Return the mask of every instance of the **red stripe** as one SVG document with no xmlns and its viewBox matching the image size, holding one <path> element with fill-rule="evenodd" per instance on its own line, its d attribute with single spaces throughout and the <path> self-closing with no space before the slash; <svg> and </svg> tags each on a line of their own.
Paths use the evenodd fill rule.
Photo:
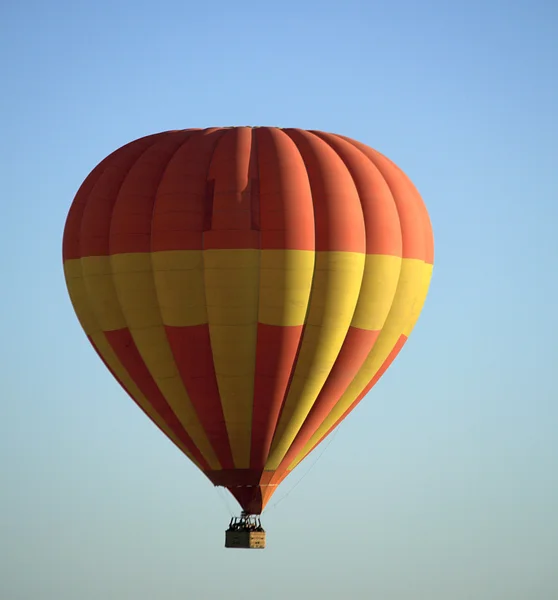
<svg viewBox="0 0 558 600">
<path fill-rule="evenodd" d="M 259 323 L 257 333 L 256 366 L 252 422 L 251 455 L 250 464 L 253 469 L 263 469 L 268 456 L 281 408 L 286 395 L 291 375 L 297 355 L 299 345 L 303 330 L 303 326 L 276 326 Z"/>
<path fill-rule="evenodd" d="M 196 325 L 198 326 L 180 327 L 165 327 L 167 336 L 179 371 L 186 389 L 200 421 L 223 469 L 233 469 L 234 465 L 215 372 L 208 324 Z"/>
<path fill-rule="evenodd" d="M 304 161 L 292 139 L 284 132 L 275 128 L 258 128 L 256 132 L 259 176 L 260 182 L 259 189 L 260 201 L 261 247 L 265 249 L 289 249 L 314 250 L 315 243 L 314 222 L 314 210 L 312 202 L 312 193 Z"/>
<path fill-rule="evenodd" d="M 303 425 L 277 470 L 279 473 L 283 473 L 295 459 L 322 424 L 355 377 L 372 349 L 381 331 L 369 331 L 350 326 L 345 341 L 327 380 L 310 411 Z"/>
<path fill-rule="evenodd" d="M 121 363 L 142 393 L 149 401 L 155 410 L 165 421 L 178 438 L 191 453 L 199 463 L 202 469 L 207 469 L 209 466 L 201 453 L 195 445 L 168 404 L 146 366 L 135 344 L 130 332 L 127 328 L 113 331 L 105 332 L 106 337 Z"/>
<path fill-rule="evenodd" d="M 401 335 L 396 344 L 374 377 L 357 398 L 343 414 L 328 430 L 319 440 L 314 446 L 315 449 L 353 410 L 378 381 L 391 365 L 408 339 L 405 335 Z"/>
</svg>

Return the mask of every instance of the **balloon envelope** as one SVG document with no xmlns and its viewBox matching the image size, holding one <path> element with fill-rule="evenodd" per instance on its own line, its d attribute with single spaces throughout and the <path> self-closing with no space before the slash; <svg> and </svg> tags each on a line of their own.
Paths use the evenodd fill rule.
<svg viewBox="0 0 558 600">
<path fill-rule="evenodd" d="M 336 427 L 380 378 L 402 347 L 415 324 L 427 294 L 433 263 L 433 238 L 428 214 L 416 189 L 401 170 L 380 153 L 352 139 L 328 133 L 295 129 L 235 127 L 165 132 L 141 138 L 115 151 L 95 168 L 80 187 L 68 214 L 63 241 L 64 270 L 71 300 L 83 329 L 104 363 L 142 410 L 216 485 L 228 487 L 246 512 L 259 514 L 280 482 Z"/>
</svg>

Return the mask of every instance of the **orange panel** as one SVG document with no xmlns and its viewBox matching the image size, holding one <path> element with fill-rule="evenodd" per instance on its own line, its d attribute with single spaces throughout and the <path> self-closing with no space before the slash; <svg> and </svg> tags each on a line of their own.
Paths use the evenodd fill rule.
<svg viewBox="0 0 558 600">
<path fill-rule="evenodd" d="M 284 132 L 276 128 L 257 128 L 256 134 L 260 183 L 259 185 L 260 197 L 261 247 L 267 249 L 315 250 L 314 218 L 314 210 L 312 200 L 312 193 L 305 164 L 301 155 L 292 139 Z"/>
<path fill-rule="evenodd" d="M 420 195 L 408 177 L 391 161 L 375 150 L 361 143 L 344 136 L 338 136 L 362 151 L 372 162 L 383 176 L 391 191 L 398 211 L 403 242 L 403 258 L 415 258 L 430 263 L 433 259 L 433 246 L 430 235 L 427 235 L 431 227 Z"/>
<path fill-rule="evenodd" d="M 142 252 L 149 252 L 151 248 L 151 237 L 152 219 L 156 193 L 168 163 L 172 157 L 179 149 L 195 133 L 191 131 L 168 132 L 147 149 L 133 165 L 121 187 L 112 212 L 110 224 L 110 254 Z"/>
<path fill-rule="evenodd" d="M 344 162 L 354 181 L 362 206 L 365 225 L 366 245 L 366 254 L 402 256 L 402 244 L 401 229 L 398 212 L 390 189 L 384 178 L 376 166 L 358 149 L 345 140 L 335 135 L 321 132 L 315 132 L 317 136 L 326 141 Z"/>
<path fill-rule="evenodd" d="M 354 182 L 349 171 L 341 159 L 329 145 L 314 134 L 302 130 L 288 129 L 286 131 L 296 144 L 306 166 L 311 189 L 314 208 L 315 247 L 316 251 L 333 251 L 366 252 L 366 241 L 362 205 Z"/>
<path fill-rule="evenodd" d="M 157 139 L 166 134 L 162 133 L 138 139 L 116 150 L 97 165 L 88 176 L 80 187 L 70 208 L 65 226 L 63 240 L 63 260 L 76 259 L 84 255 L 81 246 L 82 224 L 83 214 L 97 183 L 108 168 L 112 167 L 114 163 L 118 164 L 122 156 L 138 155 Z"/>
</svg>

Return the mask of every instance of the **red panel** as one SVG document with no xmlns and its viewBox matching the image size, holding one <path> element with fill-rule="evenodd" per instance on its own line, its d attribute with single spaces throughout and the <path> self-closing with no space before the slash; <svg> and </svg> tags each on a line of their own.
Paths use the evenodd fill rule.
<svg viewBox="0 0 558 600">
<path fill-rule="evenodd" d="M 314 210 L 314 218 L 316 237 L 316 251 L 337 251 L 366 252 L 366 240 L 363 213 L 358 193 L 350 173 L 341 159 L 330 146 L 316 135 L 302 130 L 288 129 L 286 131 L 296 144 L 306 166 L 311 187 Z"/>
<path fill-rule="evenodd" d="M 219 393 L 214 367 L 209 328 L 206 323 L 198 326 L 182 327 L 166 327 L 166 332 L 172 352 L 183 382 L 205 432 L 218 458 L 221 465 L 224 469 L 233 469 L 234 465 Z"/>
<path fill-rule="evenodd" d="M 157 413 L 161 416 L 184 445 L 193 455 L 203 470 L 210 467 L 168 404 L 146 366 L 135 344 L 130 332 L 127 328 L 104 333 L 121 363 L 142 393 L 149 401 Z"/>
<path fill-rule="evenodd" d="M 166 168 L 174 154 L 195 132 L 188 131 L 169 132 L 143 153 L 135 163 L 124 181 L 117 198 L 112 215 L 110 233 L 110 254 L 141 252 L 151 252 L 151 239 L 152 219 L 156 193 Z"/>
<path fill-rule="evenodd" d="M 313 132 L 329 144 L 345 163 L 355 183 L 361 202 L 365 224 L 366 244 L 366 253 L 398 256 L 402 256 L 402 243 L 401 228 L 397 209 L 392 194 L 388 185 L 380 172 L 370 160 L 357 148 L 345 140 L 335 135 L 321 132 Z"/>
<path fill-rule="evenodd" d="M 155 136 L 148 138 L 143 138 L 119 150 L 112 156 L 111 160 L 89 196 L 81 224 L 81 250 L 82 256 L 105 256 L 109 254 L 109 237 L 113 210 L 121 187 L 133 166 L 147 149 L 155 143 L 161 136 Z"/>
<path fill-rule="evenodd" d="M 258 515 L 263 511 L 264 506 L 263 501 L 262 490 L 260 486 L 253 487 L 231 487 L 227 488 L 239 503 L 243 511 L 249 514 Z"/>
<path fill-rule="evenodd" d="M 107 158 L 92 171 L 81 185 L 77 193 L 69 210 L 64 229 L 63 244 L 62 252 L 64 261 L 74 259 L 81 258 L 80 239 L 81 227 L 81 223 L 89 195 L 102 174 L 109 159 Z"/>
<path fill-rule="evenodd" d="M 128 156 L 131 151 L 137 147 L 143 147 L 153 143 L 156 138 L 165 134 L 154 134 L 131 142 L 116 150 L 100 162 L 87 177 L 78 191 L 70 208 L 65 227 L 63 241 L 63 260 L 80 258 L 84 255 L 81 249 L 82 219 L 85 208 L 88 204 L 90 195 L 93 191 L 97 183 L 105 173 L 114 163 L 118 164 L 121 156 Z"/>
<path fill-rule="evenodd" d="M 282 405 L 285 398 L 291 375 L 295 363 L 299 345 L 303 330 L 303 326 L 276 326 L 259 323 L 257 334 L 256 365 L 252 425 L 251 452 L 250 466 L 255 469 L 263 469 L 267 459 Z"/>
<path fill-rule="evenodd" d="M 260 249 L 260 231 L 249 230 L 218 230 L 206 231 L 203 236 L 204 249 Z"/>
<path fill-rule="evenodd" d="M 280 474 L 284 472 L 303 449 L 307 443 L 322 424 L 355 377 L 372 349 L 381 331 L 368 331 L 354 327 L 350 327 L 343 345 L 330 374 L 326 382 L 296 437 L 277 470 Z"/>
<path fill-rule="evenodd" d="M 260 183 L 259 187 L 260 201 L 261 245 L 262 249 L 285 249 L 314 250 L 315 244 L 314 219 L 314 209 L 312 203 L 312 194 L 304 161 L 294 142 L 281 130 L 274 128 L 257 128 L 256 134 Z"/>
<path fill-rule="evenodd" d="M 361 151 L 371 160 L 381 173 L 388 185 L 394 198 L 400 219 L 403 247 L 403 258 L 414 258 L 431 262 L 433 251 L 433 245 L 429 243 L 427 233 L 430 228 L 429 220 L 425 218 L 425 212 L 422 198 L 408 177 L 391 161 L 375 150 L 359 142 L 343 136 L 338 136 L 350 143 Z"/>
<path fill-rule="evenodd" d="M 208 182 L 209 168 L 214 151 L 219 140 L 226 131 L 222 129 L 210 129 L 195 133 L 186 144 L 182 145 L 169 162 L 157 191 L 156 200 L 153 214 L 151 251 L 182 250 L 203 249 L 203 230 L 209 228 L 204 223 L 206 216 L 210 214 L 208 204 L 213 202 L 214 187 L 213 182 Z"/>
</svg>

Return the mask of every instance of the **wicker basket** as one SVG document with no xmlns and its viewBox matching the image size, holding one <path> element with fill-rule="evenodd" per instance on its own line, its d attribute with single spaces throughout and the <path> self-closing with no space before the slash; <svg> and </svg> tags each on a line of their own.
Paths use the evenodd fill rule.
<svg viewBox="0 0 558 600">
<path fill-rule="evenodd" d="M 226 531 L 225 546 L 227 548 L 263 549 L 265 548 L 266 540 L 266 535 L 264 531 Z"/>
</svg>

